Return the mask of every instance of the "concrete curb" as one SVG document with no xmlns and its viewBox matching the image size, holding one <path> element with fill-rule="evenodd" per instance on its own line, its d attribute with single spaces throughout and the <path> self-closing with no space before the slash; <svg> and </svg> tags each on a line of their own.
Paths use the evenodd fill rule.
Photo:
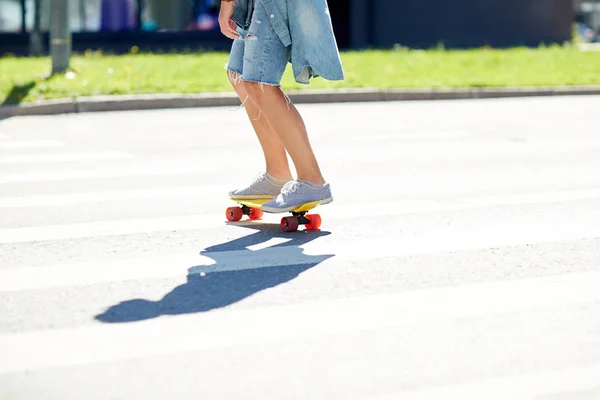
<svg viewBox="0 0 600 400">
<path fill-rule="evenodd" d="M 293 102 L 298 104 L 319 103 L 396 101 L 447 100 L 547 96 L 584 95 L 600 95 L 600 86 L 591 86 L 575 87 L 494 88 L 436 89 L 349 89 L 327 90 L 300 90 L 287 92 Z M 144 110 L 225 106 L 239 106 L 240 102 L 234 92 L 229 93 L 179 94 L 123 95 L 70 98 L 46 101 L 13 106 L 0 106 L 0 117 L 43 115 L 90 112 Z"/>
</svg>

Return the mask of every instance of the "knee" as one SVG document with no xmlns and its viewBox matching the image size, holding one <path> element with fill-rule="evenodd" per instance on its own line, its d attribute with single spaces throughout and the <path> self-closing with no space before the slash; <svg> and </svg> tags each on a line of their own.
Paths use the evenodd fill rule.
<svg viewBox="0 0 600 400">
<path fill-rule="evenodd" d="M 245 90 L 248 94 L 253 100 L 260 100 L 262 94 L 264 89 L 260 83 L 244 81 L 243 84 Z"/>
<path fill-rule="evenodd" d="M 261 107 L 264 103 L 269 101 L 269 99 L 273 98 L 273 88 L 268 85 L 261 83 L 243 81 L 244 89 L 249 97 L 257 106 Z"/>
</svg>

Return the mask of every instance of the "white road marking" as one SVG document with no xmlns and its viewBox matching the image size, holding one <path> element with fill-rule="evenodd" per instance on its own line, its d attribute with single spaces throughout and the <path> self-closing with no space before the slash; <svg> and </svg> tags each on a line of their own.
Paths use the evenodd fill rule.
<svg viewBox="0 0 600 400">
<path fill-rule="evenodd" d="M 243 310 L 234 310 L 158 318 L 132 324 L 100 325 L 68 329 L 60 329 L 0 335 L 0 374 L 18 371 L 26 371 L 72 365 L 83 365 L 200 350 L 209 350 L 226 347 L 293 341 L 354 332 L 367 329 L 372 330 L 417 324 L 487 316 L 495 314 L 590 303 L 600 301 L 600 271 L 548 277 L 461 285 L 371 296 L 319 301 L 291 305 Z M 163 340 L 167 336 L 178 340 Z"/>
<path fill-rule="evenodd" d="M 553 394 L 562 393 L 564 399 L 571 398 L 566 395 L 570 392 L 580 392 L 600 388 L 600 364 L 591 365 L 565 369 L 525 374 L 513 376 L 487 379 L 469 383 L 415 391 L 406 391 L 379 397 L 373 397 L 372 400 L 430 400 L 449 399 L 472 400 L 501 400 L 512 399 L 519 400 L 545 398 L 551 399 Z M 580 398 L 578 395 L 572 398 Z"/>
<path fill-rule="evenodd" d="M 52 140 L 37 140 L 33 141 L 6 141 L 0 142 L 0 150 L 10 150 L 33 149 L 41 149 L 39 148 L 52 149 L 61 148 L 65 147 L 65 144 L 61 142 Z M 4 158 L 0 158 L 1 161 Z"/>
<path fill-rule="evenodd" d="M 276 247 L 266 247 L 267 243 L 258 244 L 248 249 L 204 253 L 200 255 L 175 255 L 154 254 L 142 259 L 132 259 L 114 262 L 87 263 L 31 266 L 27 268 L 0 268 L 0 291 L 14 291 L 61 286 L 87 285 L 113 281 L 134 280 L 184 276 L 188 273 L 206 273 L 314 263 L 344 263 L 349 261 L 368 260 L 377 257 L 397 257 L 453 251 L 483 249 L 491 247 L 512 246 L 600 237 L 600 227 L 591 223 L 587 225 L 579 225 L 568 222 L 555 222 L 523 226 L 507 221 L 494 223 L 494 229 L 490 231 L 485 223 L 478 227 L 466 226 L 437 227 L 412 235 L 401 236 L 391 232 L 385 236 L 385 241 L 381 237 L 365 238 L 360 241 L 360 247 L 343 236 L 326 236 L 310 241 L 298 246 L 282 244 Z M 201 218 L 193 220 L 187 217 L 180 222 L 190 224 L 191 230 L 206 225 Z M 157 220 L 150 220 L 146 222 L 151 228 L 156 225 Z"/>
<path fill-rule="evenodd" d="M 160 176 L 210 172 L 214 169 L 203 163 L 198 163 L 194 165 L 186 165 L 182 164 L 174 165 L 165 165 L 137 166 L 113 168 L 81 169 L 67 171 L 27 173 L 6 174 L 0 175 L 0 184 L 60 181 L 64 181 L 82 179 L 107 178 L 117 178 L 141 176 Z"/>
<path fill-rule="evenodd" d="M 83 152 L 65 153 L 43 154 L 32 154 L 20 155 L 4 156 L 0 157 L 0 164 L 42 164 L 74 162 L 86 162 L 104 160 L 119 160 L 132 159 L 135 157 L 131 154 L 126 152 L 112 151 L 106 151 L 104 152 Z"/>
<path fill-rule="evenodd" d="M 87 285 L 113 281 L 138 280 L 171 277 L 185 277 L 188 273 L 193 274 L 243 270 L 314 263 L 319 263 L 330 257 L 327 253 L 319 254 L 310 254 L 304 253 L 302 247 L 286 246 L 254 250 L 248 249 L 205 253 L 201 255 L 152 256 L 113 262 L 97 262 L 50 265 L 42 267 L 36 267 L 0 269 L 0 292 L 36 289 L 47 289 L 53 287 Z M 346 254 L 344 259 L 353 258 L 351 254 Z"/>
<path fill-rule="evenodd" d="M 0 208 L 14 208 L 62 206 L 69 206 L 88 203 L 118 201 L 150 199 L 163 198 L 178 198 L 188 196 L 204 196 L 208 193 L 226 193 L 231 189 L 231 185 L 227 186 L 221 185 L 196 185 L 192 186 L 185 186 L 165 187 L 149 189 L 129 190 L 121 190 L 90 192 L 84 192 L 61 194 L 57 194 L 34 196 L 21 196 L 0 198 Z"/>
<path fill-rule="evenodd" d="M 96 222 L 18 228 L 0 229 L 0 243 L 20 243 L 34 241 L 41 241 L 82 238 L 157 232 L 173 230 L 189 230 L 198 229 L 206 225 L 207 220 L 213 226 L 223 224 L 225 217 L 225 211 L 223 211 L 223 217 L 217 221 L 214 215 L 194 215 L 171 217 L 143 218 L 135 219 L 126 219 L 111 221 L 94 221 Z"/>
<path fill-rule="evenodd" d="M 152 198 L 175 198 L 183 196 L 195 196 L 204 197 L 208 194 L 226 193 L 231 189 L 231 185 L 202 185 L 163 187 L 144 189 L 95 191 L 57 194 L 18 196 L 0 198 L 0 208 L 15 208 L 61 206 L 68 206 L 86 203 L 131 200 L 138 200 Z M 539 193 L 527 193 L 477 198 L 461 198 L 449 199 L 445 202 L 425 200 L 385 202 L 378 202 L 378 207 L 401 210 L 403 213 L 452 210 L 481 207 L 523 204 L 539 204 L 596 199 L 600 199 L 600 189 L 590 189 Z M 340 198 L 356 197 L 358 202 L 363 201 L 359 198 L 359 191 L 346 190 L 339 189 Z M 389 196 L 402 195 L 403 189 L 399 188 L 398 193 L 392 190 Z M 368 198 L 364 200 L 370 205 L 374 202 Z"/>
<path fill-rule="evenodd" d="M 600 189 L 590 189 L 588 190 L 582 190 L 562 191 L 539 193 L 527 193 L 499 196 L 465 199 L 463 203 L 468 207 L 484 207 L 492 205 L 507 205 L 530 204 L 539 204 L 560 202 L 577 201 L 593 199 L 600 199 Z"/>
<path fill-rule="evenodd" d="M 38 241 L 71 239 L 89 237 L 119 235 L 167 231 L 172 230 L 191 230 L 211 226 L 217 227 L 222 226 L 225 221 L 224 215 L 209 214 L 168 217 L 125 219 L 112 221 L 100 221 L 81 223 L 0 229 L 0 243 L 18 243 Z M 390 210 L 397 210 L 395 215 L 459 210 L 472 208 L 519 204 L 546 203 L 592 199 L 600 196 L 600 190 L 591 190 L 571 193 L 567 192 L 532 194 L 528 195 L 502 196 L 474 199 L 458 199 L 450 200 L 446 203 L 430 201 L 419 201 L 369 202 L 369 206 L 361 211 L 361 216 L 365 217 L 384 216 L 390 214 Z M 346 205 L 330 206 L 324 206 L 322 214 L 327 216 L 327 220 L 338 219 L 344 219 L 353 214 L 357 207 L 356 203 Z M 515 236 L 519 235 L 513 224 L 505 222 L 499 222 L 495 230 L 512 229 Z M 223 202 L 223 214 L 226 207 L 235 203 L 228 200 Z M 268 216 L 263 219 L 278 221 L 280 217 Z M 558 232 L 557 224 L 548 227 L 551 231 Z M 14 204 L 18 201 L 13 198 L 8 200 L 9 205 Z M 529 231 L 532 227 L 521 227 L 517 230 Z M 114 198 L 115 192 L 107 194 L 108 198 Z M 564 226 L 569 232 L 573 230 L 568 224 Z M 209 192 L 207 194 L 216 198 L 217 194 Z M 485 236 L 489 234 L 489 230 L 481 233 Z M 597 232 L 599 228 L 592 228 L 592 232 Z M 65 201 L 66 197 L 62 197 L 60 201 Z M 142 194 L 147 196 L 149 191 Z"/>
</svg>

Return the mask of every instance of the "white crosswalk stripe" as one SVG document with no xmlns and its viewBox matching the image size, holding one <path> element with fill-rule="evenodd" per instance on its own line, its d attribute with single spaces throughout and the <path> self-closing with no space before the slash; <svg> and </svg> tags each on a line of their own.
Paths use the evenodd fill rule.
<svg viewBox="0 0 600 400">
<path fill-rule="evenodd" d="M 593 396 L 592 390 L 597 390 L 600 373 L 600 364 L 596 364 L 573 369 L 561 370 L 482 380 L 474 383 L 468 383 L 427 390 L 420 390 L 399 392 L 392 395 L 374 397 L 374 400 L 391 400 L 395 399 L 412 400 L 426 400 L 458 398 L 465 400 L 478 400 L 484 398 L 490 400 L 519 399 L 537 399 L 546 397 L 553 398 L 556 393 L 564 394 L 564 398 L 589 398 L 585 392 Z"/>
<path fill-rule="evenodd" d="M 223 222 L 221 215 L 204 214 L 206 215 L 189 215 L 174 217 L 161 217 L 128 219 L 59 225 L 0 229 L 0 243 L 15 243 L 130 234 L 139 233 L 178 230 L 193 230 L 202 227 L 214 227 L 221 226 Z M 494 197 L 487 199 L 461 199 L 452 204 L 445 204 L 441 202 L 425 202 L 403 201 L 370 203 L 373 207 L 360 215 L 365 218 L 389 215 L 389 210 L 397 210 L 396 215 L 461 210 L 473 208 L 509 205 L 544 204 L 600 198 L 600 191 L 591 190 L 571 193 L 566 192 L 513 196 L 502 198 Z M 554 240 L 553 235 L 558 235 L 556 239 L 568 240 L 574 238 L 600 235 L 600 227 L 592 222 L 578 221 L 559 221 L 551 221 L 554 229 L 549 230 L 547 225 L 538 225 L 534 228 L 543 236 L 540 240 Z M 122 197 L 116 192 L 104 195 L 86 194 L 80 195 L 74 194 L 73 203 L 79 203 L 87 201 L 111 200 L 133 198 L 154 198 L 162 194 L 155 191 L 141 191 L 131 196 L 125 190 Z M 323 209 L 330 220 L 342 220 L 350 216 L 357 205 L 341 205 L 333 210 Z M 41 205 L 31 198 L 19 199 L 9 199 L 0 202 L 0 210 L 4 204 L 6 208 Z M 215 188 L 199 188 L 204 196 L 210 195 L 217 201 L 223 196 L 217 196 L 218 190 L 227 190 L 223 185 Z M 186 188 L 174 188 L 163 191 L 164 195 L 175 194 L 198 194 L 198 190 L 186 190 Z M 513 224 L 500 221 L 495 224 L 495 233 L 512 230 Z M 53 197 L 41 197 L 40 202 L 47 205 L 52 203 Z M 524 227 L 521 232 L 510 232 L 510 236 L 516 238 L 524 231 L 528 231 L 529 227 Z M 62 195 L 56 198 L 63 204 L 68 204 L 68 196 Z M 483 226 L 479 228 L 487 232 L 487 227 Z M 266 217 L 274 220 L 278 217 Z M 525 240 L 535 240 L 530 237 Z"/>
<path fill-rule="evenodd" d="M 197 186 L 181 186 L 165 188 L 151 189 L 129 190 L 125 189 L 119 190 L 95 192 L 87 192 L 45 195 L 0 198 L 0 209 L 5 208 L 18 208 L 71 206 L 79 204 L 95 202 L 104 202 L 120 200 L 135 200 L 150 199 L 160 197 L 171 197 L 176 198 L 184 196 L 200 196 L 209 193 L 214 194 L 223 193 L 228 188 L 220 184 L 217 188 L 195 185 Z"/>
<path fill-rule="evenodd" d="M 8 141 L 0 142 L 0 151 L 4 150 L 8 151 L 10 150 L 31 149 L 50 149 L 63 148 L 65 143 L 53 140 L 14 140 Z M 8 138 L 9 137 L 0 135 L 0 139 Z M 0 160 L 4 162 L 6 156 L 3 156 Z"/>
<path fill-rule="evenodd" d="M 60 154 L 32 154 L 9 156 L 3 156 L 0 160 L 0 164 L 35 164 L 52 163 L 75 162 L 81 162 L 103 160 L 113 160 L 130 159 L 135 156 L 125 152 L 106 151 L 104 152 L 83 152 Z"/>
<path fill-rule="evenodd" d="M 221 398 L 472 399 L 593 398 L 600 393 L 600 269 L 600 195 L 598 159 L 588 150 L 598 148 L 600 138 L 561 146 L 562 137 L 550 134 L 548 151 L 541 145 L 511 152 L 512 142 L 472 134 L 471 128 L 448 128 L 449 135 L 424 126 L 425 135 L 408 132 L 403 155 L 437 140 L 452 140 L 462 161 L 472 159 L 474 167 L 453 165 L 473 184 L 446 193 L 445 164 L 437 165 L 433 155 L 443 156 L 443 148 L 412 158 L 428 168 L 427 177 L 433 181 L 413 187 L 394 184 L 401 168 L 386 170 L 396 153 L 377 157 L 380 145 L 349 129 L 350 140 L 336 143 L 322 131 L 314 143 L 332 151 L 328 172 L 335 177 L 334 204 L 315 209 L 324 218 L 321 232 L 281 233 L 278 224 L 281 215 L 265 215 L 262 221 L 225 222 L 228 182 L 248 176 L 247 164 L 236 159 L 242 146 L 235 145 L 230 159 L 227 147 L 201 148 L 211 135 L 204 132 L 167 143 L 163 136 L 130 131 L 121 151 L 76 147 L 72 136 L 10 138 L 0 143 L 0 163 L 11 168 L 0 172 L 0 399 L 132 398 Z M 389 187 L 370 197 L 338 161 L 346 150 L 355 157 L 367 151 L 364 168 L 377 170 L 379 182 L 391 182 Z M 529 174 L 523 174 L 512 189 L 497 167 L 516 154 L 531 156 Z M 559 166 L 543 168 L 560 151 L 568 155 L 571 180 L 548 184 Z M 474 149 L 494 149 L 491 163 Z M 96 131 L 88 143 L 109 141 Z M 471 191 L 479 181 L 488 185 L 479 194 Z M 222 110 L 214 110 L 203 119 L 223 117 Z M 500 178 L 496 183 L 487 181 L 485 170 Z M 156 152 L 171 154 L 154 163 Z M 383 136 L 393 141 L 392 126 Z M 419 175 L 417 168 L 401 173 Z M 226 161 L 217 165 L 219 151 Z"/>
<path fill-rule="evenodd" d="M 187 166 L 185 165 L 178 165 L 176 166 L 142 167 L 136 168 L 134 167 L 125 169 L 108 167 L 54 172 L 54 171 L 45 172 L 29 173 L 3 174 L 0 178 L 0 184 L 19 183 L 35 182 L 40 183 L 83 179 L 106 178 L 133 177 L 164 175 L 175 175 L 198 172 L 211 172 L 211 167 L 204 165 Z"/>
</svg>

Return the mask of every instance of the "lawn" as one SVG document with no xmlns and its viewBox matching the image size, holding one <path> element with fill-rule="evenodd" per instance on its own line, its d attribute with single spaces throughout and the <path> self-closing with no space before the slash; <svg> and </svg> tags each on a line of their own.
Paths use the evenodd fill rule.
<svg viewBox="0 0 600 400">
<path fill-rule="evenodd" d="M 480 49 L 459 51 L 442 49 L 420 50 L 397 49 L 386 51 L 349 51 L 341 54 L 347 79 L 340 82 L 330 82 L 317 78 L 308 86 L 295 83 L 289 67 L 283 81 L 283 87 L 287 89 L 326 88 L 425 88 L 596 85 L 600 85 L 600 52 L 583 52 L 569 45 L 536 48 L 492 49 Z M 0 104 L 13 104 L 48 99 L 108 94 L 177 93 L 195 93 L 231 91 L 224 68 L 227 58 L 227 53 L 153 54 L 143 54 L 134 52 L 121 56 L 104 55 L 96 52 L 74 55 L 70 63 L 75 74 L 45 78 L 51 68 L 49 57 L 35 58 L 4 57 L 0 59 Z"/>
</svg>

